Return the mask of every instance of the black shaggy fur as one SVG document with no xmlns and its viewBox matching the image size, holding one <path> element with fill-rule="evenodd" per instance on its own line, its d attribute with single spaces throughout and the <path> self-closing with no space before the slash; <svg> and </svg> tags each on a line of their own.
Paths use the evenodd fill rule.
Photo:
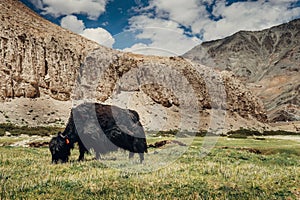
<svg viewBox="0 0 300 200">
<path fill-rule="evenodd" d="M 64 162 L 68 162 L 68 158 L 70 155 L 70 149 L 73 147 L 65 141 L 68 139 L 59 132 L 58 135 L 52 138 L 49 144 L 49 148 L 51 152 L 52 156 L 52 163 L 58 163 L 58 161 Z"/>
<path fill-rule="evenodd" d="M 49 145 L 52 156 L 52 162 L 56 163 L 60 160 L 63 162 L 67 162 L 70 155 L 70 149 L 74 148 L 74 143 L 78 142 L 80 154 L 78 160 L 80 161 L 84 159 L 84 154 L 90 150 L 93 149 L 96 154 L 96 158 L 100 158 L 100 155 L 122 148 L 129 151 L 129 158 L 133 157 L 134 153 L 138 153 L 140 157 L 140 162 L 144 161 L 144 153 L 147 152 L 147 145 L 144 130 L 139 120 L 139 116 L 137 112 L 132 110 L 119 108 L 119 107 L 94 103 L 83 103 L 72 109 L 68 123 L 63 133 L 59 134 L 51 140 Z"/>
</svg>

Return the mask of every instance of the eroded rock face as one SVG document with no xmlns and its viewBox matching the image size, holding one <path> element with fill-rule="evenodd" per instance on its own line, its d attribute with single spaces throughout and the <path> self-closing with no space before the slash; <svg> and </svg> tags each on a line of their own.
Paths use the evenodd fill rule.
<svg viewBox="0 0 300 200">
<path fill-rule="evenodd" d="M 83 61 L 84 57 L 88 50 L 95 48 L 97 44 L 74 34 L 55 25 L 41 18 L 17 1 L 10 0 L 0 3 L 0 15 L 1 19 L 0 40 L 0 99 L 20 97 L 31 98 L 38 98 L 41 93 L 45 93 L 58 100 L 70 100 L 70 93 L 72 92 L 74 80 L 76 76 L 78 68 Z"/>
<path fill-rule="evenodd" d="M 249 116 L 252 116 L 256 118 L 260 121 L 265 122 L 267 121 L 267 116 L 262 103 L 251 91 L 247 88 L 236 78 L 235 78 L 233 74 L 229 72 L 223 71 L 222 76 L 224 80 L 225 87 L 229 106 L 228 109 L 231 112 L 238 112 L 241 117 L 245 118 L 249 118 Z"/>
<path fill-rule="evenodd" d="M 265 122 L 267 118 L 262 104 L 259 99 L 254 96 L 251 91 L 244 86 L 240 81 L 236 79 L 232 73 L 224 71 L 220 73 L 202 65 L 193 63 L 187 60 L 180 58 L 173 58 L 149 56 L 142 56 L 133 54 L 114 51 L 107 52 L 103 56 L 102 49 L 97 49 L 87 56 L 86 61 L 81 68 L 81 77 L 77 84 L 74 94 L 74 99 L 95 99 L 101 101 L 105 101 L 112 97 L 122 92 L 143 92 L 148 96 L 156 103 L 168 108 L 173 106 L 178 107 L 193 107 L 200 110 L 211 109 L 219 109 L 226 110 L 233 113 L 237 113 L 244 118 L 254 117 L 260 121 Z"/>
</svg>

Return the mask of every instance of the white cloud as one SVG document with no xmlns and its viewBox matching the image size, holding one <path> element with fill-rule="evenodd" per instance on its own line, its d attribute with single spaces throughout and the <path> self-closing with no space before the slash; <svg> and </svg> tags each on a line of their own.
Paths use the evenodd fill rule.
<svg viewBox="0 0 300 200">
<path fill-rule="evenodd" d="M 104 29 L 99 27 L 97 28 L 86 28 L 83 21 L 78 19 L 76 16 L 72 15 L 69 15 L 61 19 L 61 26 L 71 31 L 81 35 L 102 45 L 112 48 L 113 45 L 115 41 L 114 39 L 109 32 Z"/>
<path fill-rule="evenodd" d="M 41 9 L 43 8 L 43 4 L 41 0 L 29 0 L 36 8 Z"/>
<path fill-rule="evenodd" d="M 83 36 L 100 44 L 108 47 L 112 48 L 112 47 L 115 42 L 114 38 L 113 38 L 109 32 L 102 28 L 87 28 L 89 29 L 84 29 L 84 31 L 80 34 Z"/>
<path fill-rule="evenodd" d="M 138 54 L 150 55 L 165 56 L 176 56 L 181 55 L 177 53 L 170 50 L 164 48 L 160 48 L 154 45 L 149 45 L 142 43 L 137 43 L 132 46 L 128 48 L 123 49 L 123 51 L 130 52 Z"/>
<path fill-rule="evenodd" d="M 290 1 L 275 1 L 265 2 L 261 1 L 255 2 L 241 2 L 235 3 L 227 7 L 224 2 L 217 3 L 212 13 L 217 16 L 223 16 L 219 21 L 210 21 L 209 23 L 205 23 L 200 27 L 195 24 L 194 25 L 195 30 L 199 30 L 201 28 L 204 30 L 204 40 L 211 40 L 225 37 L 230 35 L 240 30 L 251 30 L 251 31 L 264 29 L 276 25 L 289 21 L 295 17 L 300 16 L 300 8 L 289 9 Z"/>
<path fill-rule="evenodd" d="M 127 51 L 143 52 L 146 54 L 169 54 L 173 52 L 175 54 L 182 54 L 201 42 L 199 39 L 191 39 L 185 35 L 183 27 L 190 28 L 192 36 L 202 34 L 203 41 L 205 41 L 222 38 L 230 35 L 240 30 L 259 30 L 283 23 L 300 16 L 300 8 L 290 8 L 291 3 L 296 2 L 296 0 L 283 0 L 265 1 L 263 0 L 232 3 L 229 7 L 224 0 L 215 1 L 211 0 L 204 0 L 200 1 L 196 0 L 150 0 L 148 6 L 139 10 L 145 15 L 135 16 L 129 20 L 130 30 L 137 30 L 141 31 L 135 37 L 139 39 L 149 39 L 151 42 L 147 44 L 138 43 L 129 48 L 123 49 Z M 206 5 L 214 5 L 212 14 L 220 20 L 214 21 L 211 16 L 206 9 Z"/>
<path fill-rule="evenodd" d="M 206 11 L 205 6 L 199 4 L 197 0 L 175 0 L 177 1 L 171 0 L 154 0 L 150 2 L 150 7 L 155 8 L 159 18 L 160 15 L 167 15 L 170 19 L 179 23 L 183 25 L 189 26 L 190 25 L 195 21 L 199 19 L 199 16 L 205 15 Z"/>
<path fill-rule="evenodd" d="M 226 37 L 240 30 L 259 30 L 283 23 L 300 17 L 300 8 L 290 8 L 291 3 L 297 2 L 297 0 L 271 0 L 247 1 L 232 3 L 229 7 L 225 0 L 149 0 L 149 6 L 136 8 L 142 14 L 133 16 L 129 21 L 129 30 L 134 32 L 139 31 L 136 35 L 137 39 L 145 39 L 151 43 L 144 44 L 138 43 L 125 50 L 140 50 L 145 49 L 146 54 L 156 49 L 158 54 L 163 51 L 178 54 L 184 53 L 201 42 L 197 37 L 202 34 L 202 41 L 213 40 Z M 87 15 L 89 19 L 97 19 L 105 10 L 106 5 L 109 0 L 70 0 L 66 1 L 60 0 L 28 0 L 43 10 L 43 14 L 50 14 L 56 17 L 65 16 L 60 23 L 63 27 L 73 31 L 100 43 L 107 41 L 105 45 L 111 47 L 114 41 L 111 35 L 105 30 L 101 28 L 86 29 L 82 21 L 72 14 L 82 14 Z M 206 9 L 207 5 L 213 5 L 213 15 L 220 19 L 216 21 L 211 19 L 211 15 Z M 186 29 L 190 29 L 190 34 L 195 37 L 190 39 L 185 33 Z"/>
<path fill-rule="evenodd" d="M 105 7 L 107 3 L 108 0 L 70 0 L 66 1 L 62 0 L 43 0 L 43 10 L 42 14 L 49 14 L 54 16 L 55 17 L 64 16 L 62 15 L 79 14 L 85 14 L 87 15 L 89 19 L 96 20 L 101 14 L 105 12 Z"/>
<path fill-rule="evenodd" d="M 129 22 L 131 27 L 131 31 L 139 31 L 135 38 L 142 39 L 147 39 L 152 42 L 149 44 L 136 44 L 129 48 L 123 49 L 126 51 L 132 51 L 138 53 L 150 54 L 155 55 L 180 55 L 191 49 L 191 48 L 200 43 L 200 39 L 187 37 L 184 33 L 183 29 L 179 28 L 179 24 L 175 22 L 161 19 L 153 18 L 143 15 L 140 16 L 136 16 L 131 18 Z"/>
<path fill-rule="evenodd" d="M 85 26 L 82 20 L 78 20 L 76 16 L 72 15 L 69 15 L 61 19 L 61 27 L 65 28 L 73 32 L 78 33 L 82 33 L 85 27 Z"/>
<path fill-rule="evenodd" d="M 296 2 L 296 0 L 282 0 L 266 1 L 262 0 L 253 2 L 254 1 L 240 2 L 233 3 L 229 6 L 227 5 L 225 0 L 221 0 L 215 1 L 215 4 L 213 8 L 213 15 L 216 17 L 223 17 L 219 20 L 215 21 L 210 18 L 210 14 L 206 10 L 206 5 L 212 5 L 213 1 L 211 0 L 201 0 L 203 1 L 191 0 L 188 1 L 184 0 L 151 0 L 149 6 L 143 9 L 145 11 L 154 10 L 156 17 L 170 20 L 175 22 L 182 26 L 191 29 L 193 35 L 203 34 L 203 41 L 211 40 L 226 37 L 240 30 L 259 30 L 283 23 L 300 16 L 300 8 L 290 8 L 291 3 Z"/>
</svg>

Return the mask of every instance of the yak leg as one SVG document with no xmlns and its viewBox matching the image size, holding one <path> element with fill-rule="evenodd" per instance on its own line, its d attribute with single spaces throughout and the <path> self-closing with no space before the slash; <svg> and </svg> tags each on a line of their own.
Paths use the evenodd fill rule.
<svg viewBox="0 0 300 200">
<path fill-rule="evenodd" d="M 134 153 L 133 152 L 129 152 L 129 159 L 133 158 L 134 157 Z"/>
<path fill-rule="evenodd" d="M 86 151 L 87 153 L 87 151 L 83 144 L 81 143 L 83 142 L 79 142 L 79 150 L 80 154 L 78 160 L 79 161 L 83 161 L 84 159 L 84 155 Z"/>
<path fill-rule="evenodd" d="M 68 162 L 69 158 L 68 160 L 68 157 L 67 157 L 63 159 L 62 162 L 63 163 L 64 163 Z"/>
<path fill-rule="evenodd" d="M 57 164 L 57 159 L 55 159 L 52 155 L 52 162 L 53 164 Z"/>
<path fill-rule="evenodd" d="M 78 160 L 79 161 L 83 161 L 84 160 L 84 156 L 85 150 L 80 149 L 79 152 L 80 150 L 80 154 Z"/>
<path fill-rule="evenodd" d="M 144 159 L 144 153 L 139 153 L 140 161 L 140 163 L 142 163 Z"/>
<path fill-rule="evenodd" d="M 101 154 L 98 152 L 96 152 L 96 160 L 100 160 L 101 158 Z"/>
</svg>

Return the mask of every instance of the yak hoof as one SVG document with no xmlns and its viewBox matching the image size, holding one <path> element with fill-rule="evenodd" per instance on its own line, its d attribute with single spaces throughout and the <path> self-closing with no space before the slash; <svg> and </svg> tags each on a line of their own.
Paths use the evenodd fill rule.
<svg viewBox="0 0 300 200">
<path fill-rule="evenodd" d="M 134 153 L 133 152 L 129 152 L 129 159 L 133 158 L 134 157 Z"/>
</svg>

